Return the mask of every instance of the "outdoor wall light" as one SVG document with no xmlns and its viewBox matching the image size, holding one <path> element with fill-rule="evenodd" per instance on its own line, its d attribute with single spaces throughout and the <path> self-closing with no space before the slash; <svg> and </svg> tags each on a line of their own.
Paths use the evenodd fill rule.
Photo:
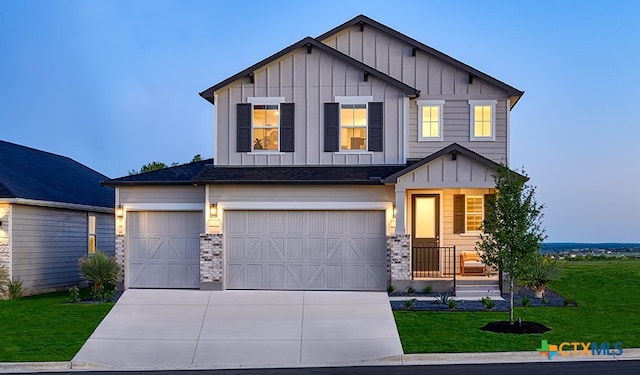
<svg viewBox="0 0 640 375">
<path fill-rule="evenodd" d="M 3 222 L 4 221 L 0 220 L 0 229 L 4 228 L 3 227 Z"/>
<path fill-rule="evenodd" d="M 395 204 L 393 204 L 392 212 L 392 216 L 394 220 L 395 219 L 397 215 L 397 209 Z"/>
<path fill-rule="evenodd" d="M 211 205 L 210 203 L 210 218 L 213 219 L 217 218 L 218 214 L 217 205 L 216 203 L 212 203 Z"/>
<path fill-rule="evenodd" d="M 120 219 L 124 217 L 124 209 L 122 204 L 120 204 L 116 206 L 116 217 Z"/>
</svg>

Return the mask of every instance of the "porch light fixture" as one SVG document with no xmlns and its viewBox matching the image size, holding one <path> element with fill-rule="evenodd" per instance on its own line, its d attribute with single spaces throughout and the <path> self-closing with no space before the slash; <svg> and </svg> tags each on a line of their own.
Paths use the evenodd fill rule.
<svg viewBox="0 0 640 375">
<path fill-rule="evenodd" d="M 395 204 L 393 204 L 392 212 L 392 216 L 394 220 L 397 216 L 397 209 Z"/>
<path fill-rule="evenodd" d="M 453 157 L 450 159 L 454 161 L 457 160 L 457 155 L 458 151 L 457 150 L 453 150 L 452 152 L 451 150 L 451 156 Z"/>
<path fill-rule="evenodd" d="M 363 76 L 364 81 L 368 81 L 369 75 L 369 73 L 365 71 L 364 74 L 364 78 Z"/>
<path fill-rule="evenodd" d="M 116 217 L 120 219 L 122 219 L 124 216 L 124 209 L 122 204 L 120 204 L 116 206 Z"/>
<path fill-rule="evenodd" d="M 210 218 L 213 219 L 217 218 L 218 214 L 217 205 L 216 203 L 212 203 L 209 208 L 210 208 L 209 214 L 210 212 Z"/>
<path fill-rule="evenodd" d="M 3 223 L 0 219 L 0 229 L 4 228 L 3 227 Z"/>
</svg>

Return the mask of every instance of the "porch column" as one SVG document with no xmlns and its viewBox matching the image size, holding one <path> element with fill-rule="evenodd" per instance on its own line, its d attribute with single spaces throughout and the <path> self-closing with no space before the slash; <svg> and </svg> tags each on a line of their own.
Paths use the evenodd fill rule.
<svg viewBox="0 0 640 375">
<path fill-rule="evenodd" d="M 405 222 L 406 222 L 405 218 L 406 206 L 405 208 L 406 202 L 406 190 L 403 188 L 398 188 L 396 185 L 395 198 L 396 215 L 395 222 L 396 225 L 395 230 L 395 234 L 406 234 Z"/>
<path fill-rule="evenodd" d="M 391 283 L 400 280 L 411 280 L 410 249 L 410 235 L 406 234 L 393 234 L 387 237 L 387 250 L 388 272 L 388 277 Z"/>
<path fill-rule="evenodd" d="M 200 290 L 223 290 L 223 234 L 219 233 L 206 233 L 200 235 Z"/>
</svg>

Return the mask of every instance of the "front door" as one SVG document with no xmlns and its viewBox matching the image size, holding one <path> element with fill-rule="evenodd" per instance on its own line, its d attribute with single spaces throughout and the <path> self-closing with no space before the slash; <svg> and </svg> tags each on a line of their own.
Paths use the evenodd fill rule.
<svg viewBox="0 0 640 375">
<path fill-rule="evenodd" d="M 418 277 L 430 275 L 420 273 L 439 271 L 439 265 L 439 195 L 413 195 L 412 202 L 412 246 L 415 250 L 413 253 L 413 258 L 414 271 Z"/>
</svg>

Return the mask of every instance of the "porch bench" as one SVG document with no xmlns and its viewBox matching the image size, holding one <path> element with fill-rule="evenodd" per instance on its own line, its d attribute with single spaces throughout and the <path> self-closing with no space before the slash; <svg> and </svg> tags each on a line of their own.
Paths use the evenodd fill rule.
<svg viewBox="0 0 640 375">
<path fill-rule="evenodd" d="M 460 254 L 460 262 L 461 276 L 465 276 L 465 274 L 482 275 L 486 275 L 486 265 L 482 263 L 479 254 L 467 252 Z"/>
</svg>

